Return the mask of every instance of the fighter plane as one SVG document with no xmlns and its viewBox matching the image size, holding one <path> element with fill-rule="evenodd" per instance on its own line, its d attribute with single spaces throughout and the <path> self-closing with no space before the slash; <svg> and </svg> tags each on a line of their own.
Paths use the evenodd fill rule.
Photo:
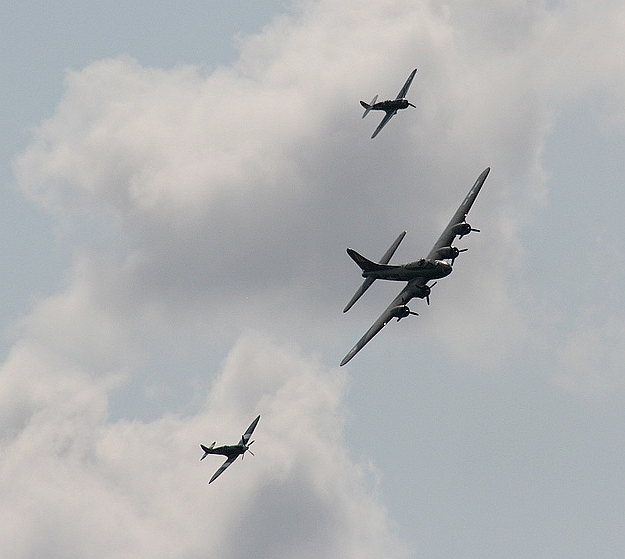
<svg viewBox="0 0 625 559">
<path fill-rule="evenodd" d="M 396 113 L 400 109 L 405 109 L 409 106 L 416 107 L 405 98 L 408 90 L 416 73 L 416 68 L 409 76 L 395 99 L 377 102 L 377 94 L 368 105 L 365 101 L 360 101 L 361 106 L 365 109 L 362 119 L 372 110 L 382 110 L 386 113 L 382 120 L 370 138 L 373 139 Z"/>
<path fill-rule="evenodd" d="M 347 363 L 390 321 L 394 318 L 398 320 L 417 313 L 411 311 L 406 304 L 413 298 L 425 298 L 428 304 L 431 289 L 437 282 L 428 285 L 428 281 L 442 278 L 452 273 L 452 267 L 458 255 L 466 250 L 451 246 L 457 237 L 461 238 L 472 232 L 480 232 L 466 222 L 467 215 L 488 175 L 490 168 L 486 168 L 480 175 L 427 256 L 417 261 L 402 265 L 388 265 L 389 261 L 406 234 L 402 232 L 383 256 L 379 263 L 372 262 L 351 249 L 347 249 L 348 254 L 359 266 L 365 279 L 345 308 L 343 312 L 347 312 L 376 279 L 382 279 L 407 282 L 407 284 L 371 327 L 341 361 L 341 367 Z"/>
<path fill-rule="evenodd" d="M 251 424 L 242 436 L 238 444 L 234 445 L 227 445 L 216 447 L 214 441 L 209 448 L 201 444 L 200 446 L 204 453 L 200 461 L 204 459 L 209 454 L 218 454 L 226 456 L 228 458 L 215 473 L 208 483 L 210 484 L 234 462 L 239 455 L 243 455 L 247 451 L 254 455 L 249 448 L 254 441 L 248 442 L 260 418 L 260 414 Z"/>
</svg>

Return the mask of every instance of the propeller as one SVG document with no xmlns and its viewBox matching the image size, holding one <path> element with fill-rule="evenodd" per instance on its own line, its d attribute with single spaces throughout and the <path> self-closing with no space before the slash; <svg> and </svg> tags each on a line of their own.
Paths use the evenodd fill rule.
<svg viewBox="0 0 625 559">
<path fill-rule="evenodd" d="M 245 451 L 249 452 L 252 456 L 255 456 L 255 454 L 248 448 L 256 441 L 252 440 L 246 446 L 245 450 L 242 456 L 242 460 L 243 459 L 245 455 Z"/>
<path fill-rule="evenodd" d="M 408 101 L 408 105 L 414 108 L 416 108 L 416 105 L 413 104 L 409 102 Z"/>
<path fill-rule="evenodd" d="M 438 258 L 451 260 L 452 267 L 455 261 L 455 260 L 460 253 L 468 250 L 467 248 L 461 249 L 456 248 L 458 247 L 446 246 L 447 247 L 442 247 L 437 250 L 437 254 Z"/>
<path fill-rule="evenodd" d="M 407 312 L 408 313 L 397 316 L 397 320 L 398 322 L 403 318 L 404 318 L 410 315 L 418 316 L 418 313 L 412 311 L 407 307 L 406 306 Z"/>
<path fill-rule="evenodd" d="M 408 317 L 406 316 L 413 315 L 418 316 L 418 313 L 411 311 L 407 305 L 400 305 L 395 307 L 390 311 L 393 317 L 397 318 L 397 321 L 399 321 L 403 318 Z"/>
<path fill-rule="evenodd" d="M 457 224 L 453 226 L 452 230 L 455 235 L 459 235 L 460 240 L 464 236 L 469 234 L 471 232 L 480 232 L 480 230 L 472 227 L 465 221 Z"/>
<path fill-rule="evenodd" d="M 451 261 L 451 265 L 453 266 L 456 258 L 460 253 L 468 251 L 468 248 L 465 248 L 461 249 L 455 249 L 457 250 L 453 252 L 457 253 L 452 257 Z M 476 231 L 478 230 L 473 230 Z"/>
<path fill-rule="evenodd" d="M 430 305 L 430 295 L 431 289 L 437 284 L 436 280 L 432 285 L 424 285 L 423 288 L 424 286 L 425 297 L 427 305 Z"/>
</svg>

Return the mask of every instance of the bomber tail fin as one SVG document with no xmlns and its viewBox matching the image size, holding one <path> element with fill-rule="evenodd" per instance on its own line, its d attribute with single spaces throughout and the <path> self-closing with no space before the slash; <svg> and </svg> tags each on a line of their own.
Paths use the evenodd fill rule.
<svg viewBox="0 0 625 559">
<path fill-rule="evenodd" d="M 348 253 L 361 268 L 364 272 L 365 269 L 357 259 L 362 259 L 363 264 L 378 268 L 388 263 L 406 234 L 404 230 L 397 238 L 385 253 L 380 260 L 380 265 L 372 262 L 351 249 L 347 249 Z M 373 283 L 376 278 L 371 276 L 366 278 L 342 312 L 347 312 Z"/>
<path fill-rule="evenodd" d="M 372 261 L 361 255 L 353 249 L 348 248 L 347 251 L 348 254 L 362 270 L 364 272 L 372 272 L 377 271 L 382 268 L 382 265 Z"/>
<path fill-rule="evenodd" d="M 209 453 L 210 455 L 211 448 L 212 450 L 214 446 L 216 442 L 216 441 L 209 446 L 211 447 L 207 447 L 201 444 L 200 445 L 201 449 L 204 451 L 204 455 L 200 458 L 200 461 L 204 459 Z"/>
<path fill-rule="evenodd" d="M 363 112 L 362 118 L 366 117 L 369 112 L 374 104 L 376 103 L 378 96 L 376 95 L 369 104 L 365 103 L 364 101 L 360 101 L 361 106 L 365 109 L 364 114 Z"/>
</svg>

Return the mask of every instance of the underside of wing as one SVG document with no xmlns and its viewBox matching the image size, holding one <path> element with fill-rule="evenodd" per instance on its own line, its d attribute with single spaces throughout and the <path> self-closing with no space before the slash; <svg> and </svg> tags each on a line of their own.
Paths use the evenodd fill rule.
<svg viewBox="0 0 625 559">
<path fill-rule="evenodd" d="M 375 138 L 377 135 L 388 122 L 396 113 L 398 111 L 390 111 L 392 112 L 387 112 L 378 126 L 375 130 L 371 137 L 371 139 Z"/>
<path fill-rule="evenodd" d="M 428 258 L 438 258 L 438 251 L 443 247 L 449 247 L 454 242 L 455 238 L 458 234 L 456 227 L 460 224 L 464 223 L 469 211 L 473 204 L 491 169 L 487 167 L 480 175 L 459 207 L 428 255 Z"/>
<path fill-rule="evenodd" d="M 427 282 L 425 279 L 420 279 L 415 282 L 408 284 L 392 302 L 368 330 L 341 361 L 340 366 L 344 365 L 348 362 L 389 322 L 396 316 L 395 312 L 397 308 L 405 305 L 408 301 L 414 297 L 415 292 L 413 283 L 421 285 Z"/>
<path fill-rule="evenodd" d="M 239 443 L 241 445 L 246 445 L 250 438 L 260 419 L 260 414 L 250 425 L 246 431 L 243 435 Z"/>
<path fill-rule="evenodd" d="M 417 70 L 418 69 L 414 69 L 401 89 L 396 98 L 396 99 L 400 99 L 405 98 L 415 75 Z"/>
<path fill-rule="evenodd" d="M 349 362 L 379 331 L 383 328 L 392 317 L 389 315 L 387 320 L 387 311 L 385 311 L 371 327 L 347 354 L 340 363 L 340 367 Z"/>
<path fill-rule="evenodd" d="M 209 481 L 209 485 L 211 483 L 225 471 L 234 461 L 237 457 L 237 455 L 233 455 L 226 460 L 215 473 Z"/>
</svg>

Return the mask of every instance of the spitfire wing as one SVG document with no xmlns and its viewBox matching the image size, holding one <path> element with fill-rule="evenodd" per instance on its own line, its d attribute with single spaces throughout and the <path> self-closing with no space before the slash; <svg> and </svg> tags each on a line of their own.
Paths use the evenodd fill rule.
<svg viewBox="0 0 625 559">
<path fill-rule="evenodd" d="M 386 113 L 382 120 L 377 127 L 371 137 L 371 139 L 375 138 L 380 131 L 397 112 L 396 109 L 395 111 L 391 111 Z"/>
<path fill-rule="evenodd" d="M 260 414 L 250 425 L 246 431 L 242 436 L 241 441 L 240 439 L 239 445 L 247 445 L 250 438 L 260 419 Z"/>
<path fill-rule="evenodd" d="M 398 94 L 396 98 L 397 99 L 401 99 L 405 98 L 409 88 L 418 69 L 414 69 L 408 78 Z"/>
<path fill-rule="evenodd" d="M 488 175 L 491 168 L 486 168 L 480 175 L 443 232 L 432 248 L 427 258 L 432 259 L 438 258 L 437 252 L 440 248 L 451 246 L 455 239 L 458 234 L 454 226 L 464 223 L 467 215 Z"/>
<path fill-rule="evenodd" d="M 424 278 L 416 278 L 407 284 L 404 288 L 362 337 L 341 361 L 340 366 L 344 365 L 348 362 L 391 320 L 395 317 L 394 308 L 404 305 L 414 297 L 417 290 L 428 281 Z"/>
<path fill-rule="evenodd" d="M 234 455 L 227 458 L 227 459 L 214 474 L 208 483 L 210 484 L 211 483 L 218 477 L 235 461 L 238 456 L 239 455 Z"/>
</svg>

